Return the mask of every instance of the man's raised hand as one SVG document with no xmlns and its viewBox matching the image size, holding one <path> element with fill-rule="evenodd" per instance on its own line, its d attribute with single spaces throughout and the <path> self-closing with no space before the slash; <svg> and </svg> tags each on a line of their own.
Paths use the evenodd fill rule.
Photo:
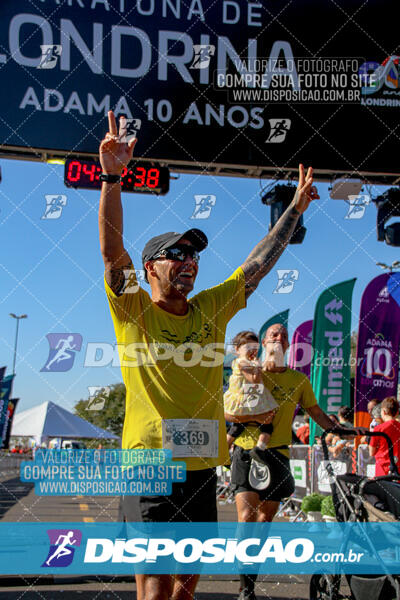
<svg viewBox="0 0 400 600">
<path fill-rule="evenodd" d="M 312 167 L 309 167 L 306 176 L 305 174 L 304 165 L 300 163 L 299 168 L 299 180 L 296 192 L 294 198 L 294 205 L 297 211 L 301 214 L 305 212 L 311 202 L 316 199 L 319 199 L 319 195 L 315 186 L 313 186 L 313 171 Z"/>
<path fill-rule="evenodd" d="M 120 117 L 119 130 L 118 136 L 116 120 L 113 111 L 109 111 L 108 116 L 109 130 L 100 145 L 99 152 L 99 157 L 103 172 L 107 174 L 121 174 L 122 170 L 130 161 L 133 155 L 133 150 L 137 140 L 133 139 L 128 143 L 121 142 L 120 139 L 125 131 L 126 127 L 125 117 Z"/>
</svg>

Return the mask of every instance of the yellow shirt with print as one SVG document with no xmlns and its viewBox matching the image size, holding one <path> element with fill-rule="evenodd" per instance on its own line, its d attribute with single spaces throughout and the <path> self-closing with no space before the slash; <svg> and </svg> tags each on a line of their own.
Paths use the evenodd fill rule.
<svg viewBox="0 0 400 600">
<path fill-rule="evenodd" d="M 192 457 L 184 458 L 188 470 L 201 470 L 226 463 L 229 458 L 226 439 L 226 431 L 223 407 L 223 367 L 225 335 L 227 323 L 240 310 L 246 306 L 244 271 L 239 267 L 224 283 L 200 292 L 188 300 L 188 313 L 183 316 L 174 315 L 162 309 L 152 302 L 149 294 L 138 285 L 135 277 L 129 281 L 129 288 L 120 296 L 115 295 L 104 279 L 116 336 L 122 375 L 126 388 L 126 403 L 122 442 L 123 449 L 163 448 L 162 419 L 204 419 L 217 421 L 219 434 L 218 447 L 218 457 Z"/>
<path fill-rule="evenodd" d="M 288 368 L 283 372 L 275 372 L 263 371 L 263 383 L 269 390 L 278 404 L 279 407 L 272 423 L 273 429 L 269 443 L 267 448 L 271 448 L 283 445 L 290 445 L 292 441 L 292 423 L 295 409 L 298 402 L 305 409 L 312 407 L 317 403 L 311 384 L 307 376 L 300 372 Z M 255 426 L 248 426 L 244 432 L 235 440 L 235 444 L 242 447 L 247 450 L 252 448 L 256 445 L 259 435 L 259 429 Z M 289 457 L 289 450 L 281 449 L 282 454 Z"/>
</svg>

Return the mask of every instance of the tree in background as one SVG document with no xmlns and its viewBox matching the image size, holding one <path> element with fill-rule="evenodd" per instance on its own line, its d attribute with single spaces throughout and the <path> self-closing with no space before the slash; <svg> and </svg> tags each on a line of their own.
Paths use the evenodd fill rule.
<svg viewBox="0 0 400 600">
<path fill-rule="evenodd" d="M 74 412 L 80 417 L 97 426 L 107 430 L 121 437 L 125 413 L 125 403 L 126 391 L 123 383 L 119 383 L 108 386 L 109 390 L 108 394 L 104 395 L 103 402 L 101 392 L 95 396 L 95 402 L 97 399 L 97 404 L 92 402 L 94 398 L 90 397 L 86 400 L 81 399 L 74 407 Z"/>
</svg>

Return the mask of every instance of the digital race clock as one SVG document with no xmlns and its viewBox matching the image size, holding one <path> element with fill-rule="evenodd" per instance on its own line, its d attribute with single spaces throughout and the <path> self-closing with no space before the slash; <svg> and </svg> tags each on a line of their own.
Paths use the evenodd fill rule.
<svg viewBox="0 0 400 600">
<path fill-rule="evenodd" d="M 165 195 L 169 190 L 169 169 L 166 167 L 162 167 L 156 163 L 132 161 L 122 172 L 121 190 L 125 192 L 152 193 L 159 195 Z M 75 158 L 71 159 L 67 159 L 65 163 L 64 182 L 66 186 L 75 188 L 96 189 L 101 189 L 101 182 L 99 179 L 102 169 L 99 162 Z"/>
</svg>

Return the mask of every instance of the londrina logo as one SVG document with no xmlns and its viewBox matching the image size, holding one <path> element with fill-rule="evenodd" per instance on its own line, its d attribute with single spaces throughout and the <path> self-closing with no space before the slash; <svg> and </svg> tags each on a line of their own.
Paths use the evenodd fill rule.
<svg viewBox="0 0 400 600">
<path fill-rule="evenodd" d="M 384 90 L 388 93 L 398 95 L 400 94 L 399 83 L 399 61 L 400 57 L 396 55 L 389 56 L 380 64 L 374 61 L 369 61 L 362 64 L 359 70 L 359 75 L 363 84 L 362 93 L 364 96 L 368 96 Z"/>
<path fill-rule="evenodd" d="M 65 529 L 53 529 L 47 531 L 48 537 L 49 535 L 50 546 L 48 554 L 44 562 L 41 566 L 44 567 L 66 567 L 71 564 L 74 556 L 75 548 L 76 547 L 80 546 L 82 538 L 82 531 L 75 529 L 71 530 Z"/>
</svg>

